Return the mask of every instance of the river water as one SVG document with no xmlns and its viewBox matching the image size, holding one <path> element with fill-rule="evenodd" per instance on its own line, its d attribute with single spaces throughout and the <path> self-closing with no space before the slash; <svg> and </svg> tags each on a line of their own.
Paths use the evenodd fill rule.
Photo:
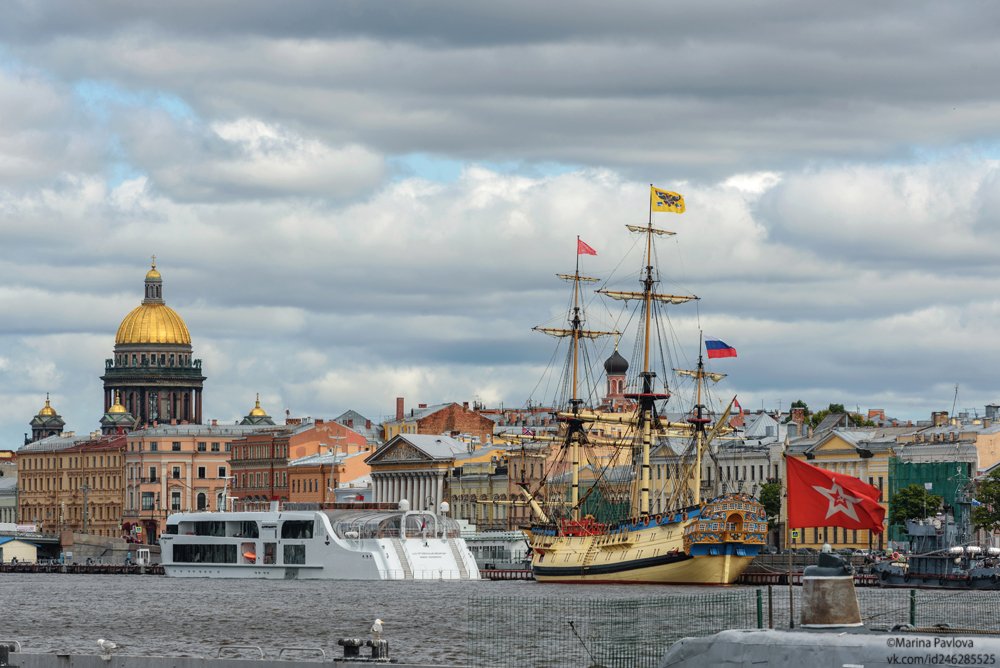
<svg viewBox="0 0 1000 668">
<path fill-rule="evenodd" d="M 585 665 L 598 658 L 603 665 L 650 665 L 675 638 L 733 627 L 753 627 L 758 620 L 757 589 L 746 587 L 721 589 L 667 586 L 543 585 L 534 582 L 292 581 L 165 578 L 159 575 L 0 574 L 0 640 L 18 640 L 26 652 L 97 654 L 97 638 L 114 639 L 126 654 L 215 657 L 222 646 L 258 645 L 270 659 L 287 647 L 323 647 L 328 657 L 342 654 L 336 640 L 345 637 L 367 638 L 372 620 L 381 617 L 393 657 L 401 661 L 447 665 L 504 665 L 537 666 Z M 993 620 L 1000 593 L 920 592 L 920 625 L 961 619 L 968 612 Z M 858 590 L 865 619 L 891 625 L 909 620 L 909 591 Z M 775 627 L 788 627 L 788 588 L 775 588 L 771 602 L 763 589 L 761 610 L 765 625 L 772 609 Z M 616 659 L 622 649 L 641 641 L 647 644 L 638 655 Z M 655 646 L 642 639 L 656 638 Z"/>
<path fill-rule="evenodd" d="M 98 638 L 111 639 L 123 646 L 126 654 L 144 655 L 213 656 L 225 645 L 256 645 L 272 658 L 283 647 L 320 647 L 339 654 L 338 638 L 367 636 L 372 620 L 381 617 L 394 659 L 455 665 L 472 663 L 468 648 L 471 630 L 468 609 L 470 600 L 492 596 L 564 598 L 569 595 L 613 599 L 650 595 L 649 587 L 579 587 L 537 584 L 533 582 L 293 581 L 166 578 L 161 576 L 50 574 L 0 574 L 0 640 L 18 640 L 27 652 L 96 653 Z"/>
</svg>

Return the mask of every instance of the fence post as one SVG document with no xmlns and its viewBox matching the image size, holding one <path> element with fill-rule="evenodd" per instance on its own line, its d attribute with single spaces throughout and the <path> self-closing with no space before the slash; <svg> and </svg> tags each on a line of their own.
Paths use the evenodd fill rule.
<svg viewBox="0 0 1000 668">
<path fill-rule="evenodd" d="M 768 585 L 768 629 L 774 629 L 774 606 L 773 589 L 773 585 Z"/>
<path fill-rule="evenodd" d="M 756 601 L 757 623 L 757 628 L 760 629 L 764 628 L 763 623 L 763 594 L 762 590 L 758 588 L 756 591 Z"/>
<path fill-rule="evenodd" d="M 915 588 L 910 590 L 909 613 L 909 621 L 912 626 L 916 627 L 916 592 Z"/>
</svg>

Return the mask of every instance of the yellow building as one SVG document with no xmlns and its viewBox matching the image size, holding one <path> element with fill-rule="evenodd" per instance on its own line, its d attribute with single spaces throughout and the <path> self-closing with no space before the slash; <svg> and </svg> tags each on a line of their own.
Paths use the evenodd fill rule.
<svg viewBox="0 0 1000 668">
<path fill-rule="evenodd" d="M 35 524 L 40 532 L 51 533 L 67 531 L 114 537 L 120 536 L 123 484 L 123 467 L 126 439 L 124 435 L 101 436 L 93 439 L 81 438 L 68 434 L 61 436 L 51 436 L 24 446 L 18 452 L 18 515 L 21 522 Z"/>
</svg>

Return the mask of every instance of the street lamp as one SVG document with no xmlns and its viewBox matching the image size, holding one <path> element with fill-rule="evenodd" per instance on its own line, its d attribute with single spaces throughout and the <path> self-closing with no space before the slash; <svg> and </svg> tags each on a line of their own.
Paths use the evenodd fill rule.
<svg viewBox="0 0 1000 668">
<path fill-rule="evenodd" d="M 86 482 L 84 482 L 80 489 L 83 493 L 83 526 L 82 530 L 85 535 L 87 532 L 88 510 L 88 493 L 90 489 Z"/>
</svg>

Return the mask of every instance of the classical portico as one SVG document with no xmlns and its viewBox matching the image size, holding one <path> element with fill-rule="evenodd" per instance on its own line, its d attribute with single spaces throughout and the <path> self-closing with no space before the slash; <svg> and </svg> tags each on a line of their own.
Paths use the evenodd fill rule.
<svg viewBox="0 0 1000 668">
<path fill-rule="evenodd" d="M 377 503 L 397 503 L 404 498 L 409 501 L 411 509 L 436 511 L 447 497 L 447 480 L 456 456 L 466 451 L 466 444 L 444 435 L 401 434 L 394 437 L 365 460 L 371 467 L 374 498 Z"/>
</svg>

